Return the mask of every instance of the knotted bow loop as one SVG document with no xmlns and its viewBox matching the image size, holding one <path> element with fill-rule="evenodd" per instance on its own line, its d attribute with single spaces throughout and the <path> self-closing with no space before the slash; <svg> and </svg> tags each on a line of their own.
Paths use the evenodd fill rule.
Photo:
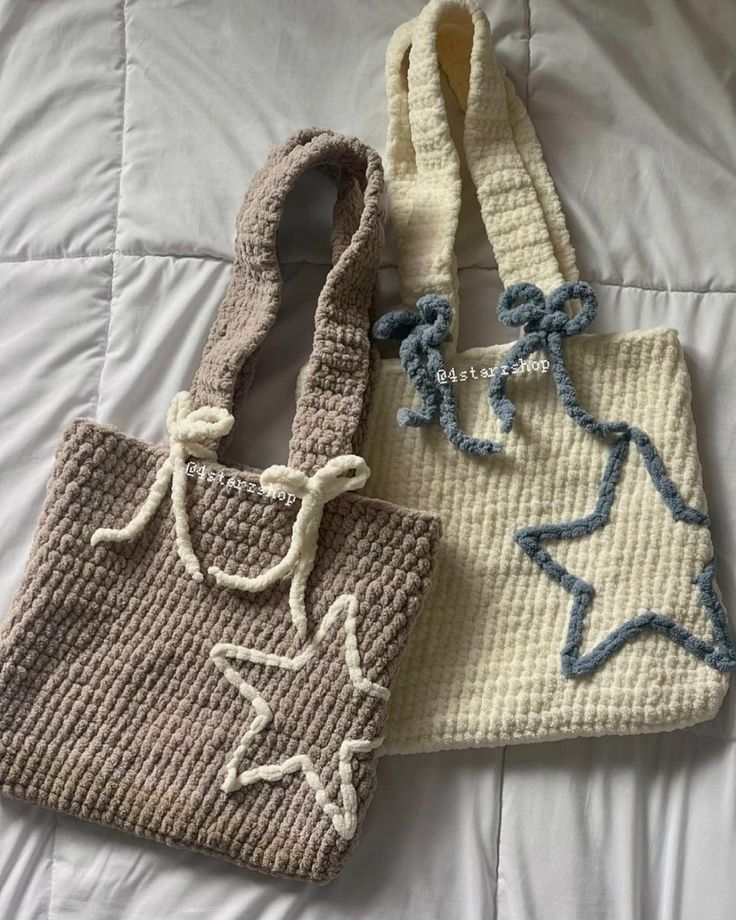
<svg viewBox="0 0 736 920">
<path fill-rule="evenodd" d="M 268 468 L 261 474 L 260 481 L 263 488 L 268 486 L 290 492 L 302 500 L 311 495 L 318 503 L 323 504 L 345 492 L 362 488 L 370 477 L 370 471 L 364 459 L 356 455 L 343 455 L 332 459 L 310 477 L 300 471 L 284 466 L 275 465 Z M 352 478 L 345 475 L 352 472 Z"/>
<path fill-rule="evenodd" d="M 411 336 L 416 349 L 426 351 L 432 347 L 437 347 L 451 338 L 450 329 L 453 315 L 452 308 L 446 298 L 436 294 L 429 294 L 421 297 L 417 302 L 417 311 L 402 309 L 393 310 L 378 319 L 374 324 L 372 332 L 374 339 L 381 341 L 393 340 L 402 342 Z"/>
<path fill-rule="evenodd" d="M 321 503 L 325 503 L 347 491 L 351 491 L 359 489 L 365 485 L 370 475 L 370 470 L 365 460 L 357 455 L 343 455 L 332 459 L 313 475 L 309 481 L 310 491 Z"/>
<path fill-rule="evenodd" d="M 497 310 L 499 321 L 508 326 L 526 326 L 532 322 L 540 320 L 545 316 L 547 308 L 544 294 L 535 284 L 524 282 L 512 285 L 505 289 L 500 297 Z"/>
<path fill-rule="evenodd" d="M 176 393 L 168 409 L 166 423 L 170 445 L 179 444 L 185 454 L 203 459 L 216 459 L 215 445 L 232 430 L 235 418 L 224 408 L 212 406 L 202 406 L 194 409 L 191 396 L 186 390 Z"/>
<path fill-rule="evenodd" d="M 260 476 L 260 483 L 263 488 L 270 487 L 274 489 L 286 491 L 303 500 L 309 492 L 309 477 L 301 471 L 282 465 L 272 465 L 263 471 Z"/>
<path fill-rule="evenodd" d="M 524 334 L 539 333 L 545 335 L 555 332 L 564 337 L 574 336 L 584 331 L 594 319 L 598 307 L 597 299 L 590 285 L 581 281 L 564 283 L 546 298 L 541 290 L 533 284 L 523 283 L 512 285 L 503 292 L 498 305 L 498 316 L 500 321 L 509 326 L 524 326 Z M 567 306 L 571 301 L 580 301 L 580 308 L 572 318 L 568 317 Z"/>
<path fill-rule="evenodd" d="M 292 580 L 289 592 L 289 605 L 292 621 L 300 637 L 305 639 L 307 630 L 307 614 L 305 604 L 306 585 L 313 568 L 317 551 L 319 530 L 325 506 L 332 499 L 347 491 L 362 488 L 371 473 L 364 459 L 355 455 L 342 455 L 330 460 L 310 477 L 300 471 L 283 466 L 270 466 L 261 475 L 261 484 L 291 491 L 302 499 L 292 530 L 291 543 L 285 556 L 270 568 L 256 576 L 250 577 L 227 573 L 217 566 L 211 566 L 208 571 L 213 575 L 220 586 L 250 592 L 260 592 L 289 576 Z"/>
<path fill-rule="evenodd" d="M 542 320 L 542 328 L 546 331 L 545 322 L 552 322 L 549 317 L 554 316 L 557 323 L 560 317 L 565 317 L 564 321 L 554 328 L 567 338 L 582 333 L 592 322 L 596 315 L 598 307 L 597 298 L 592 288 L 588 283 L 581 281 L 564 283 L 549 296 L 548 302 L 551 313 Z M 567 305 L 572 301 L 579 301 L 580 308 L 570 319 L 567 314 Z"/>
<path fill-rule="evenodd" d="M 404 407 L 399 408 L 396 417 L 400 427 L 420 427 L 429 425 L 437 417 L 448 440 L 460 450 L 481 456 L 501 450 L 500 444 L 484 439 L 478 439 L 463 433 L 459 426 L 457 404 L 452 384 L 448 382 L 441 347 L 442 343 L 450 340 L 453 311 L 448 299 L 433 293 L 422 296 L 417 302 L 417 311 L 395 310 L 380 318 L 373 326 L 373 337 L 380 340 L 394 339 L 401 342 L 399 353 L 401 364 L 414 388 L 421 398 L 422 404 L 418 411 Z"/>
<path fill-rule="evenodd" d="M 579 426 L 601 438 L 626 431 L 629 427 L 625 421 L 600 421 L 580 405 L 575 387 L 566 366 L 564 339 L 582 333 L 591 323 L 596 315 L 598 303 L 592 287 L 584 281 L 564 283 L 546 298 L 536 286 L 524 283 L 510 286 L 503 294 L 498 304 L 498 314 L 501 321 L 508 325 L 523 325 L 524 334 L 510 347 L 505 359 L 506 365 L 517 365 L 539 349 L 546 349 L 555 387 L 567 415 Z M 501 423 L 501 430 L 505 433 L 512 429 L 516 408 L 506 395 L 507 375 L 498 375 L 492 379 L 489 389 L 490 402 Z M 567 314 L 570 303 L 580 305 L 572 317 Z"/>
<path fill-rule="evenodd" d="M 387 313 L 376 320 L 372 328 L 373 338 L 379 341 L 388 341 L 392 340 L 403 341 L 417 326 L 421 321 L 419 314 L 414 311 L 403 309 L 396 309 Z"/>
<path fill-rule="evenodd" d="M 417 302 L 417 309 L 423 321 L 418 330 L 421 343 L 424 348 L 437 347 L 451 338 L 450 328 L 453 316 L 452 308 L 446 298 L 436 294 L 428 294 L 421 297 Z"/>
<path fill-rule="evenodd" d="M 126 526 L 119 528 L 98 528 L 91 537 L 92 546 L 102 542 L 124 542 L 139 535 L 155 514 L 170 486 L 175 525 L 175 535 L 177 551 L 187 571 L 195 581 L 202 582 L 203 576 L 192 546 L 186 506 L 186 457 L 192 456 L 202 459 L 216 460 L 216 446 L 218 441 L 231 431 L 234 421 L 234 417 L 223 408 L 215 406 L 204 406 L 194 409 L 191 396 L 186 390 L 175 394 L 167 412 L 166 424 L 169 437 L 169 454 L 158 469 L 145 501 Z"/>
</svg>

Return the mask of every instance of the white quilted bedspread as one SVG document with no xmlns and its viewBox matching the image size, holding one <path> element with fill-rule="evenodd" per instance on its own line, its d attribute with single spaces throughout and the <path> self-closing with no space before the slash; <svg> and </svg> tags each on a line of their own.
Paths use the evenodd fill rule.
<svg viewBox="0 0 736 920">
<path fill-rule="evenodd" d="M 170 395 L 187 385 L 229 275 L 235 212 L 252 174 L 272 146 L 296 128 L 315 124 L 357 134 L 382 151 L 386 124 L 382 57 L 392 29 L 418 12 L 423 0 L 0 0 L 0 610 L 6 610 L 27 554 L 60 430 L 71 416 L 93 416 L 143 438 L 161 440 Z M 270 880 L 204 857 L 180 852 L 13 802 L 0 801 L 0 920 L 603 920 L 725 920 L 736 915 L 736 721 L 732 696 L 715 722 L 676 734 L 381 759 L 377 792 L 362 841 L 342 877 L 327 888 Z M 596 285 L 601 305 L 596 331 L 667 325 L 679 328 L 693 379 L 695 413 L 725 600 L 736 613 L 736 268 L 733 207 L 736 194 L 736 5 L 730 0 L 488 0 L 499 53 L 528 104 L 569 219 L 583 277 Z M 308 354 L 312 308 L 326 269 L 330 206 L 325 184 L 310 178 L 292 198 L 281 240 L 287 303 L 265 353 L 239 432 L 243 461 L 258 465 L 285 461 L 296 371 Z M 493 314 L 500 282 L 474 222 L 467 221 L 459 238 L 465 312 L 460 347 L 500 340 Z M 391 304 L 397 283 L 389 248 L 381 274 L 381 299 Z"/>
</svg>

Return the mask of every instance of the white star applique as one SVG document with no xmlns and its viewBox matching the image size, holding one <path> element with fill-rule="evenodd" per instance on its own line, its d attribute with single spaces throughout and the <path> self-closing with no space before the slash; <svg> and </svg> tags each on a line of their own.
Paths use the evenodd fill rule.
<svg viewBox="0 0 736 920">
<path fill-rule="evenodd" d="M 311 638 L 306 639 L 307 623 L 305 596 L 307 582 L 314 565 L 320 523 L 326 503 L 346 491 L 362 487 L 370 474 L 363 459 L 350 454 L 333 459 L 311 477 L 288 467 L 270 467 L 261 474 L 261 484 L 287 490 L 301 498 L 302 503 L 293 526 L 290 547 L 284 558 L 265 573 L 252 578 L 228 574 L 213 565 L 209 570 L 220 586 L 257 593 L 290 575 L 289 609 L 293 625 L 304 644 L 293 658 L 231 643 L 217 643 L 210 652 L 211 659 L 225 677 L 249 703 L 253 711 L 253 718 L 226 763 L 222 791 L 229 793 L 258 782 L 278 782 L 288 775 L 301 772 L 322 811 L 330 818 L 337 833 L 348 841 L 354 836 L 357 825 L 357 795 L 353 779 L 353 756 L 374 750 L 381 745 L 383 738 L 364 739 L 344 738 L 340 744 L 338 758 L 341 805 L 330 799 L 310 756 L 300 752 L 281 762 L 255 766 L 239 772 L 239 766 L 246 753 L 273 721 L 273 711 L 267 700 L 230 662 L 241 661 L 298 672 L 320 653 L 325 636 L 340 619 L 344 617 L 344 656 L 351 682 L 355 690 L 384 701 L 389 700 L 390 690 L 365 678 L 362 671 L 356 633 L 358 602 L 354 594 L 341 594 L 332 604 Z"/>
<path fill-rule="evenodd" d="M 297 672 L 318 654 L 325 636 L 340 618 L 344 616 L 343 630 L 345 634 L 344 655 L 351 682 L 358 691 L 385 701 L 390 698 L 388 689 L 367 679 L 362 672 L 356 634 L 357 598 L 346 594 L 336 598 L 314 635 L 295 657 L 283 656 L 229 643 L 218 643 L 211 650 L 210 657 L 225 677 L 251 705 L 254 716 L 226 764 L 226 776 L 221 788 L 228 793 L 260 781 L 276 782 L 289 774 L 302 771 L 308 784 L 315 794 L 317 804 L 330 818 L 336 831 L 347 840 L 355 834 L 357 815 L 357 798 L 353 780 L 352 759 L 354 754 L 363 753 L 378 748 L 384 739 L 343 739 L 338 756 L 342 805 L 330 801 L 309 754 L 297 754 L 280 763 L 262 765 L 238 772 L 239 766 L 248 748 L 266 730 L 273 720 L 273 709 L 259 691 L 230 664 L 231 659 Z"/>
</svg>

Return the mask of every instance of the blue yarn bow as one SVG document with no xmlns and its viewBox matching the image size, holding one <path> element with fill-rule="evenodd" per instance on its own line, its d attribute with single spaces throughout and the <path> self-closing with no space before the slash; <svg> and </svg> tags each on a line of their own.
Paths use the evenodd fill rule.
<svg viewBox="0 0 736 920">
<path fill-rule="evenodd" d="M 392 339 L 400 341 L 400 361 L 412 384 L 422 400 L 421 410 L 416 411 L 403 407 L 397 411 L 397 422 L 402 427 L 415 427 L 428 426 L 437 416 L 448 440 L 461 451 L 481 456 L 499 452 L 503 447 L 496 442 L 472 437 L 463 433 L 459 427 L 456 395 L 450 382 L 440 383 L 440 377 L 446 377 L 446 370 L 440 346 L 451 338 L 452 308 L 446 299 L 436 294 L 428 294 L 418 299 L 416 312 L 402 309 L 392 311 L 378 319 L 373 326 L 373 338 L 383 341 Z"/>
<path fill-rule="evenodd" d="M 566 367 L 563 341 L 584 331 L 594 319 L 598 305 L 594 291 L 589 284 L 580 281 L 564 283 L 547 297 L 537 286 L 529 283 L 520 283 L 508 287 L 501 296 L 498 306 L 498 318 L 507 326 L 523 326 L 525 335 L 511 346 L 504 363 L 511 367 L 542 348 L 547 351 L 557 392 L 566 412 L 577 424 L 594 434 L 603 437 L 629 430 L 626 422 L 601 422 L 580 406 L 575 388 Z M 496 375 L 492 378 L 489 390 L 490 402 L 500 421 L 502 432 L 510 432 L 517 409 L 506 395 L 507 375 Z M 572 300 L 580 301 L 580 309 L 572 318 L 567 315 L 566 306 Z"/>
</svg>

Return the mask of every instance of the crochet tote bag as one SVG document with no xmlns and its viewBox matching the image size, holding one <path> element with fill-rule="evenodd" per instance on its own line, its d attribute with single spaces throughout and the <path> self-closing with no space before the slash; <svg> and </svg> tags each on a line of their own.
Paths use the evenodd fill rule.
<svg viewBox="0 0 736 920">
<path fill-rule="evenodd" d="M 444 526 L 440 555 L 421 621 L 413 634 L 392 695 L 384 752 L 408 752 L 674 729 L 714 717 L 721 703 L 736 659 L 714 580 L 713 552 L 691 411 L 688 373 L 675 330 L 661 328 L 613 335 L 583 335 L 597 309 L 594 290 L 577 279 L 575 261 L 559 202 L 528 115 L 495 58 L 488 19 L 475 3 L 433 0 L 416 19 L 397 30 L 386 55 L 390 121 L 387 146 L 388 188 L 396 229 L 403 308 L 378 319 L 375 337 L 400 341 L 400 360 L 382 360 L 366 437 L 370 494 L 439 513 Z M 459 303 L 453 248 L 460 205 L 460 159 L 450 133 L 441 83 L 443 73 L 464 114 L 462 147 L 505 289 L 498 308 L 500 320 L 522 331 L 515 344 L 453 351 Z"/>
<path fill-rule="evenodd" d="M 167 416 L 168 447 L 150 444 L 93 421 L 78 418 L 63 433 L 30 559 L 4 627 L 0 649 L 0 781 L 2 793 L 163 842 L 208 853 L 267 873 L 327 881 L 339 872 L 360 827 L 374 787 L 376 750 L 380 744 L 391 680 L 428 577 L 440 530 L 436 517 L 356 494 L 370 474 L 358 453 L 369 383 L 369 315 L 381 230 L 382 168 L 377 154 L 353 138 L 313 131 L 298 134 L 272 154 L 256 176 L 239 213 L 234 272 L 189 392 L 175 395 Z M 284 198 L 300 174 L 317 166 L 338 183 L 333 235 L 334 262 L 317 305 L 314 346 L 304 390 L 297 404 L 288 466 L 272 466 L 260 474 L 220 462 L 217 452 L 233 425 L 233 412 L 251 376 L 258 348 L 275 319 L 282 284 L 274 245 Z"/>
</svg>

